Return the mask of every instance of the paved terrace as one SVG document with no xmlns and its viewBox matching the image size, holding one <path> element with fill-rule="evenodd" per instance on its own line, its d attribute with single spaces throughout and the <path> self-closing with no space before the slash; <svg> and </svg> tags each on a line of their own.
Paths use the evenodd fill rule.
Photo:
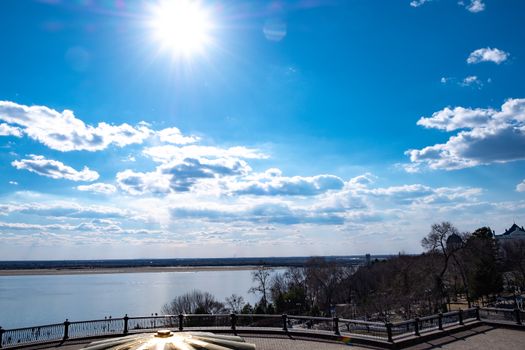
<svg viewBox="0 0 525 350">
<path fill-rule="evenodd" d="M 410 350 L 445 349 L 455 350 L 480 349 L 502 350 L 513 349 L 525 349 L 525 331 L 502 328 L 486 325 L 481 325 L 470 329 L 457 332 L 453 334 L 447 335 L 406 348 Z M 319 340 L 303 337 L 292 337 L 281 335 L 247 334 L 243 336 L 247 342 L 256 344 L 258 350 L 329 350 L 348 349 L 348 345 L 341 341 Z M 40 345 L 32 347 L 26 347 L 23 349 L 48 349 L 71 350 L 81 349 L 90 342 L 82 339 L 75 341 L 68 341 L 63 344 L 58 344 Z M 379 349 L 371 346 L 359 346 L 353 345 L 352 349 Z"/>
<path fill-rule="evenodd" d="M 17 329 L 0 330 L 0 348 L 21 349 L 42 349 L 59 348 L 64 350 L 81 349 L 92 341 L 129 334 L 154 332 L 159 329 L 165 328 L 188 331 L 204 331 L 227 334 L 237 333 L 249 342 L 256 344 L 258 349 L 341 349 L 350 345 L 358 349 L 370 348 L 391 349 L 430 349 L 434 348 L 457 349 L 525 349 L 525 327 L 521 320 L 525 318 L 522 311 L 518 309 L 471 308 L 393 323 L 373 322 L 336 318 L 284 315 L 210 315 L 206 314 L 130 317 L 70 322 Z"/>
</svg>

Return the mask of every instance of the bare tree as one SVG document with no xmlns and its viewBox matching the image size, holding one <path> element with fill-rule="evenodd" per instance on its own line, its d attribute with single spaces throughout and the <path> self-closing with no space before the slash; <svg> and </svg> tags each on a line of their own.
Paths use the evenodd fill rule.
<svg viewBox="0 0 525 350">
<path fill-rule="evenodd" d="M 198 290 L 193 290 L 193 291 L 186 293 L 175 298 L 170 302 L 165 304 L 162 308 L 161 312 L 164 314 L 171 314 L 171 315 L 183 313 L 184 314 L 190 314 L 199 313 L 197 314 L 219 313 L 224 310 L 224 304 L 216 300 L 214 296 L 207 292 L 202 292 Z"/>
<path fill-rule="evenodd" d="M 225 300 L 228 308 L 232 313 L 239 313 L 244 306 L 245 306 L 245 302 L 243 297 L 236 294 L 232 294 L 231 296 L 226 298 Z"/>
<path fill-rule="evenodd" d="M 336 301 L 336 295 L 339 289 L 338 289 L 343 277 L 343 268 L 334 262 L 329 262 L 322 258 L 312 258 L 307 261 L 305 272 L 308 291 L 313 302 L 317 304 L 324 311 L 328 313 L 331 307 Z"/>
<path fill-rule="evenodd" d="M 264 307 L 266 307 L 268 302 L 267 297 L 269 291 L 271 275 L 273 271 L 271 268 L 263 266 L 259 266 L 256 270 L 252 272 L 252 280 L 256 285 L 249 289 L 249 293 L 261 293 L 261 301 Z"/>
<path fill-rule="evenodd" d="M 443 222 L 440 224 L 432 224 L 430 233 L 421 241 L 422 246 L 430 253 L 437 254 L 442 257 L 442 265 L 439 273 L 435 277 L 435 285 L 434 289 L 435 299 L 439 301 L 440 307 L 443 303 L 443 299 L 445 295 L 445 288 L 443 278 L 449 266 L 449 261 L 456 251 L 462 247 L 456 245 L 452 246 L 447 246 L 447 240 L 453 235 L 459 236 L 459 231 L 449 222 Z"/>
</svg>

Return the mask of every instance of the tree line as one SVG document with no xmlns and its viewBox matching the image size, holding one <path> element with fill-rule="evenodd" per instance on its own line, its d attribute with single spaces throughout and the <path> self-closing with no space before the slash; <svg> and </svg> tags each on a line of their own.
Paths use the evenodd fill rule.
<svg viewBox="0 0 525 350">
<path fill-rule="evenodd" d="M 464 307 L 492 304 L 505 298 L 511 300 L 525 290 L 525 240 L 515 240 L 499 244 L 490 227 L 482 227 L 470 233 L 461 233 L 449 221 L 431 225 L 431 230 L 422 240 L 423 253 L 418 255 L 399 254 L 386 260 L 376 260 L 358 267 L 341 264 L 321 258 L 310 258 L 303 267 L 289 267 L 283 272 L 276 272 L 270 268 L 262 266 L 252 272 L 253 287 L 248 292 L 257 294 L 259 301 L 253 305 L 245 302 L 242 296 L 234 294 L 221 302 L 208 292 L 194 291 L 177 297 L 162 307 L 163 314 L 196 313 L 255 313 L 264 314 L 283 313 L 299 315 L 330 316 L 336 314 L 341 317 L 382 321 L 410 318 L 447 311 L 459 303 Z"/>
</svg>

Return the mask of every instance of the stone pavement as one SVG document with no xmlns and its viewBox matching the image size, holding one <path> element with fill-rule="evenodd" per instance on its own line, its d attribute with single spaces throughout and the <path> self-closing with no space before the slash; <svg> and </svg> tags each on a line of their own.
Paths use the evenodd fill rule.
<svg viewBox="0 0 525 350">
<path fill-rule="evenodd" d="M 437 339 L 410 347 L 405 349 L 414 350 L 440 349 L 459 350 L 480 350 L 484 349 L 497 350 L 512 350 L 525 349 L 525 333 L 524 331 L 501 328 L 496 328 L 484 325 L 472 329 L 459 332 L 452 335 L 441 337 Z"/>
<path fill-rule="evenodd" d="M 492 350 L 525 349 L 525 332 L 523 331 L 492 327 L 483 325 L 472 329 L 459 332 L 407 348 L 405 349 L 414 350 L 444 349 L 451 350 L 471 350 L 488 349 Z M 256 344 L 258 350 L 348 350 L 349 346 L 341 342 L 317 340 L 311 338 L 299 337 L 292 338 L 284 335 L 247 334 L 243 336 L 247 342 Z M 81 349 L 89 343 L 85 341 L 69 341 L 62 345 L 54 345 L 27 347 L 23 349 L 43 349 L 76 350 Z M 363 349 L 371 349 L 370 347 L 358 346 L 351 346 L 351 348 L 356 350 Z"/>
<path fill-rule="evenodd" d="M 279 349 L 288 350 L 342 350 L 340 349 L 348 350 L 349 346 L 341 342 L 318 340 L 310 338 L 296 337 L 293 338 L 285 336 L 267 335 L 269 336 L 261 335 L 244 335 L 243 337 L 247 342 L 255 344 L 257 350 L 281 350 Z M 352 346 L 353 349 L 367 349 L 362 347 Z"/>
</svg>

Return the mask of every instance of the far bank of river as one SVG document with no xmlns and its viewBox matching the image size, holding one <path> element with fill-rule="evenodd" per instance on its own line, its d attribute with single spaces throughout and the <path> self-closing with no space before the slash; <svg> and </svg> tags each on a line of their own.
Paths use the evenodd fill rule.
<svg viewBox="0 0 525 350">
<path fill-rule="evenodd" d="M 162 267 L 153 267 L 146 266 L 142 267 L 130 267 L 108 268 L 61 268 L 53 269 L 49 268 L 41 269 L 0 269 L 0 276 L 24 276 L 35 275 L 39 276 L 44 275 L 75 275 L 98 274 L 136 273 L 169 272 L 188 272 L 211 271 L 232 271 L 253 270 L 257 268 L 256 266 L 184 266 Z"/>
<path fill-rule="evenodd" d="M 160 312 L 163 305 L 175 297 L 195 289 L 210 292 L 220 301 L 234 293 L 243 296 L 246 301 L 253 304 L 261 297 L 247 292 L 252 285 L 251 274 L 253 267 L 214 267 L 209 269 L 197 268 L 179 269 L 175 271 L 161 268 L 162 272 L 156 271 L 144 272 L 140 270 L 127 271 L 120 269 L 116 272 L 62 273 L 63 271 L 46 274 L 30 275 L 13 274 L 0 276 L 0 326 L 6 329 L 32 326 L 63 322 L 67 317 L 70 321 L 96 319 L 102 319 L 109 316 L 116 317 L 149 315 Z"/>
</svg>

